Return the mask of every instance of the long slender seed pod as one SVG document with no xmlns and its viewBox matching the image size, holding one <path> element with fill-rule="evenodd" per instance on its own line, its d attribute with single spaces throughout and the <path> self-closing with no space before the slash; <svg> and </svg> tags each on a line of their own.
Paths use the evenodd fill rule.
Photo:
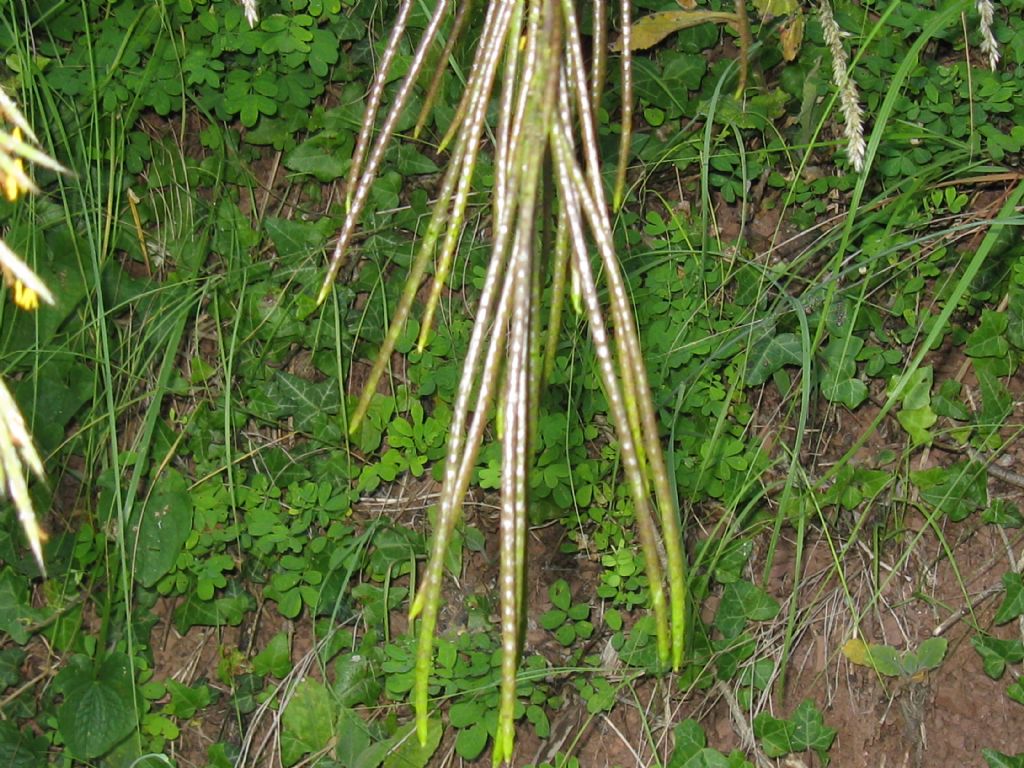
<svg viewBox="0 0 1024 768">
<path fill-rule="evenodd" d="M 471 0 L 463 0 L 459 4 L 452 27 L 444 48 L 439 57 L 438 64 L 424 97 L 422 108 L 412 133 L 413 139 L 418 139 L 429 117 L 442 83 L 444 74 L 447 68 L 445 64 L 449 59 L 470 15 L 473 4 Z"/>
<path fill-rule="evenodd" d="M 593 33 L 592 40 L 591 97 L 591 101 L 595 106 L 595 117 L 604 90 L 607 62 L 607 8 L 604 0 L 594 0 L 592 22 Z"/>
<path fill-rule="evenodd" d="M 630 0 L 621 0 L 621 42 L 622 46 L 621 57 L 621 87 L 622 93 L 620 146 L 616 179 L 613 196 L 613 206 L 616 211 L 620 208 L 623 202 L 627 169 L 630 157 L 633 113 L 633 87 L 631 41 L 632 13 Z"/>
<path fill-rule="evenodd" d="M 449 445 L 451 449 L 445 470 L 445 479 L 435 525 L 431 553 L 416 596 L 410 609 L 410 618 L 421 616 L 418 639 L 414 686 L 414 702 L 419 740 L 424 743 L 427 734 L 429 678 L 433 668 L 433 643 L 439 609 L 444 563 L 452 532 L 460 514 L 464 495 L 468 487 L 496 386 L 506 337 L 504 333 L 493 333 L 490 338 L 491 343 L 483 369 L 473 422 L 466 440 L 454 422 L 455 413 L 459 415 L 464 426 L 470 394 L 473 388 L 472 372 L 468 365 L 464 370 L 460 388 L 461 407 L 453 410 L 453 424 Z M 495 326 L 504 326 L 511 308 L 510 278 L 506 275 L 495 319 Z"/>
<path fill-rule="evenodd" d="M 423 277 L 430 262 L 436 242 L 445 229 L 451 230 L 454 225 L 450 224 L 449 205 L 455 190 L 462 180 L 473 176 L 476 155 L 475 148 L 480 139 L 480 131 L 473 133 L 467 129 L 461 133 L 444 178 L 440 192 L 405 286 L 399 303 L 393 315 L 389 330 L 375 360 L 356 408 L 350 419 L 350 431 L 355 432 L 369 407 L 378 382 L 383 373 L 407 320 Z M 497 11 L 487 18 L 499 33 L 504 29 L 507 33 L 511 3 L 491 5 Z M 473 80 L 473 87 L 478 90 L 484 88 L 486 83 L 483 77 L 485 66 L 482 62 L 478 70 L 482 76 Z M 424 322 L 424 334 L 420 340 L 420 346 L 424 345 L 429 323 Z M 478 54 L 478 63 L 486 60 L 485 51 L 481 50 Z M 470 158 L 470 148 L 475 150 Z M 499 39 L 493 33 L 492 39 Z"/>
<path fill-rule="evenodd" d="M 470 69 L 470 76 L 465 90 L 457 106 L 450 125 L 438 145 L 438 152 L 444 152 L 448 146 L 460 132 L 471 101 L 472 95 L 479 85 L 478 81 L 483 72 L 477 69 L 476 61 L 495 46 L 503 47 L 505 39 L 499 35 L 499 31 L 494 23 L 496 17 L 503 7 L 499 2 L 488 3 L 483 32 L 477 45 L 474 63 Z"/>
<path fill-rule="evenodd" d="M 429 222 L 415 257 L 398 303 L 392 315 L 390 326 L 369 374 L 356 407 L 349 420 L 349 429 L 353 434 L 358 430 L 375 394 L 377 385 L 390 359 L 391 354 L 404 328 L 423 278 L 430 264 L 434 246 L 442 231 L 447 220 L 448 204 L 454 191 L 459 174 L 463 171 L 464 147 L 460 144 L 451 159 Z"/>
<path fill-rule="evenodd" d="M 520 243 L 517 238 L 510 270 L 513 274 L 513 312 L 504 393 L 505 408 L 502 459 L 502 486 L 499 590 L 500 602 L 502 657 L 498 725 L 493 752 L 495 764 L 511 759 L 514 736 L 515 685 L 518 662 L 519 607 L 517 535 L 520 499 L 518 486 L 519 464 L 525 460 L 519 438 L 523 425 L 519 418 L 525 415 L 519 405 L 526 398 L 521 375 L 528 367 L 528 276 L 530 243 Z"/>
<path fill-rule="evenodd" d="M 369 93 L 363 118 L 346 181 L 346 209 L 351 210 L 353 192 L 362 176 L 363 165 L 375 124 L 381 101 L 395 57 L 399 49 L 413 4 L 412 0 L 402 0 L 391 28 L 391 32 Z"/>
<path fill-rule="evenodd" d="M 553 373 L 561 327 L 561 318 L 566 291 L 566 281 L 569 259 L 568 225 L 566 220 L 564 206 L 559 206 L 558 218 L 552 262 L 551 306 L 549 316 L 544 358 L 543 377 L 544 381 L 548 381 Z"/>
<path fill-rule="evenodd" d="M 557 174 L 560 192 L 565 205 L 573 243 L 572 259 L 580 278 L 581 292 L 588 318 L 606 398 L 617 428 L 624 470 L 634 498 L 636 523 L 641 542 L 651 594 L 652 608 L 655 619 L 659 658 L 666 663 L 670 658 L 670 640 L 660 559 L 657 549 L 657 537 L 649 507 L 646 488 L 634 441 L 629 428 L 625 405 L 603 319 L 586 248 L 582 214 L 579 195 L 583 182 L 582 175 L 575 166 L 570 150 L 568 114 L 564 109 L 560 117 L 560 131 L 554 138 Z"/>
<path fill-rule="evenodd" d="M 644 443 L 642 439 L 640 414 L 637 403 L 638 394 L 634 378 L 624 372 L 633 368 L 628 348 L 624 346 L 623 332 L 618 327 L 623 324 L 632 324 L 633 320 L 628 301 L 618 302 L 614 293 L 611 308 L 612 327 L 616 328 L 615 341 L 621 363 L 622 378 L 629 428 L 639 449 L 641 466 L 646 464 Z M 595 120 L 582 117 L 578 121 L 581 129 L 584 158 L 586 163 L 588 188 L 595 208 L 587 213 L 600 215 L 603 221 L 601 234 L 610 233 L 611 227 L 604 198 L 603 182 L 601 177 L 596 133 L 594 129 Z M 570 82 L 585 83 L 586 78 L 579 32 L 572 3 L 568 0 L 562 0 L 566 23 L 567 59 L 567 74 Z M 593 107 L 586 87 L 578 87 L 574 89 L 577 99 L 577 107 L 581 115 L 593 115 Z M 610 282 L 610 286 L 613 290 L 616 286 Z"/>
<path fill-rule="evenodd" d="M 461 232 L 472 184 L 472 173 L 462 173 L 459 178 L 447 231 L 438 259 L 434 283 L 423 314 L 421 333 L 418 345 L 422 350 L 433 321 L 433 316 L 452 265 L 455 251 Z M 466 149 L 465 168 L 474 168 L 480 143 L 476 138 L 482 130 L 501 52 L 497 45 L 485 51 L 486 55 L 480 66 L 484 68 L 477 94 L 471 102 L 468 122 L 465 127 L 466 133 L 471 139 Z M 511 18 L 510 12 L 500 18 L 505 21 Z"/>
<path fill-rule="evenodd" d="M 631 318 L 616 324 L 616 338 L 622 340 L 623 346 L 629 353 L 629 371 L 623 371 L 623 378 L 632 377 L 634 381 L 633 391 L 639 395 L 637 402 L 643 423 L 642 437 L 647 447 L 646 456 L 649 461 L 659 507 L 670 582 L 673 619 L 672 644 L 672 662 L 675 669 L 681 664 L 684 647 L 685 617 L 685 569 L 683 560 L 677 510 L 671 495 L 649 388 L 634 325 Z M 629 315 L 625 286 L 614 252 L 610 234 L 601 218 L 601 211 L 584 188 L 582 210 L 590 221 L 592 234 L 601 256 L 611 297 L 611 306 Z"/>
<path fill-rule="evenodd" d="M 326 300 L 337 274 L 344 262 L 348 244 L 355 230 L 390 140 L 424 64 L 430 47 L 439 30 L 447 4 L 442 0 L 438 4 L 423 34 L 410 64 L 409 69 L 399 89 L 367 161 L 365 169 L 354 189 L 344 222 L 333 251 L 329 267 L 316 302 L 320 305 Z"/>
</svg>

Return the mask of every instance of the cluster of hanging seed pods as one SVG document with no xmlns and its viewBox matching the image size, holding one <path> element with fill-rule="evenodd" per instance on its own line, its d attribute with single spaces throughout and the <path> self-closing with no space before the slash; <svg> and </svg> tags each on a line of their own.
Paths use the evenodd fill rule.
<svg viewBox="0 0 1024 768">
<path fill-rule="evenodd" d="M 609 210 L 601 180 L 595 116 L 605 74 L 606 10 L 603 1 L 593 2 L 593 55 L 589 67 L 584 57 L 574 0 L 493 0 L 488 3 L 469 78 L 454 124 L 440 146 L 452 148 L 438 197 L 386 337 L 349 426 L 357 429 L 406 321 L 428 266 L 435 265 L 433 288 L 425 312 L 419 344 L 422 349 L 460 239 L 477 159 L 487 134 L 493 138 L 492 252 L 452 417 L 446 463 L 430 558 L 409 613 L 420 620 L 414 699 L 419 737 L 425 741 L 428 721 L 428 692 L 445 557 L 495 401 L 502 449 L 499 592 L 502 651 L 500 709 L 494 744 L 494 763 L 510 761 L 513 751 L 516 678 L 520 652 L 529 470 L 539 394 L 552 365 L 566 293 L 586 317 L 634 505 L 636 525 L 645 560 L 661 661 L 678 669 L 683 655 L 685 584 L 681 536 L 626 285 L 614 250 Z M 412 0 L 402 1 L 370 94 L 348 181 L 347 212 L 318 301 L 324 302 L 340 268 L 393 131 L 452 11 L 447 0 L 438 0 L 406 73 L 374 138 L 383 92 L 412 8 Z M 629 30 L 631 9 L 625 0 L 622 4 L 622 147 L 614 201 L 621 200 L 631 121 Z M 445 59 L 469 12 L 459 7 L 443 52 Z M 598 274 L 604 280 L 610 301 L 607 314 L 599 301 Z M 541 313 L 541 296 L 551 286 L 549 311 Z M 496 99 L 497 126 L 486 121 Z"/>
</svg>

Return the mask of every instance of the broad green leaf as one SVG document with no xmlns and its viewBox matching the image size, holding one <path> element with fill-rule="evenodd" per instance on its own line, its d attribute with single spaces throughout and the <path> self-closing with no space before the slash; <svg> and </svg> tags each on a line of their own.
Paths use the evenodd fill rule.
<svg viewBox="0 0 1024 768">
<path fill-rule="evenodd" d="M 706 23 L 727 23 L 735 26 L 737 16 L 733 13 L 694 10 L 690 11 L 667 11 L 649 14 L 635 21 L 631 28 L 631 50 L 644 50 L 655 45 L 674 32 Z M 622 52 L 622 43 L 621 38 L 610 46 L 611 52 Z"/>
<path fill-rule="evenodd" d="M 939 637 L 933 637 L 925 640 L 919 645 L 915 653 L 917 668 L 914 672 L 921 671 L 932 670 L 938 668 L 944 660 L 949 642 L 945 638 Z"/>
<path fill-rule="evenodd" d="M 484 710 L 481 704 L 477 700 L 470 701 L 458 702 L 452 705 L 449 711 L 449 723 L 456 728 L 466 728 L 475 723 L 481 721 L 484 714 Z"/>
<path fill-rule="evenodd" d="M 490 737 L 486 726 L 481 723 L 476 723 L 468 728 L 458 731 L 455 742 L 455 749 L 459 756 L 466 760 L 473 761 L 482 754 Z"/>
<path fill-rule="evenodd" d="M 899 398 L 904 409 L 913 409 L 929 407 L 931 402 L 931 391 L 934 373 L 931 366 L 921 366 L 913 373 L 904 386 Z M 889 382 L 889 391 L 892 392 L 900 377 L 894 375 Z"/>
<path fill-rule="evenodd" d="M 354 707 L 358 705 L 370 705 L 376 702 L 380 692 L 380 684 L 377 679 L 372 660 L 363 654 L 346 654 L 339 657 L 334 665 L 334 695 L 341 705 L 347 707 Z"/>
<path fill-rule="evenodd" d="M 348 133 L 339 136 L 325 131 L 310 138 L 300 144 L 285 156 L 284 165 L 290 170 L 311 175 L 318 181 L 326 183 L 336 180 L 345 176 L 351 163 L 351 156 L 354 146 L 354 138 Z"/>
<path fill-rule="evenodd" d="M 987 472 L 983 464 L 976 462 L 958 462 L 945 467 L 936 467 L 926 470 L 910 472 L 911 481 L 918 487 L 922 499 L 948 516 L 954 522 L 961 521 L 972 513 L 988 505 Z"/>
<path fill-rule="evenodd" d="M 110 653 L 98 668 L 88 657 L 76 656 L 57 678 L 56 685 L 65 697 L 57 710 L 57 720 L 61 735 L 70 753 L 79 759 L 88 760 L 104 754 L 131 732 L 137 723 L 130 663 L 126 654 Z"/>
<path fill-rule="evenodd" d="M 747 360 L 746 382 L 747 386 L 758 386 L 766 381 L 777 371 L 787 365 L 800 365 L 802 358 L 802 351 L 799 337 L 792 333 L 781 333 L 776 335 L 765 336 L 754 343 Z"/>
<path fill-rule="evenodd" d="M 265 648 L 253 658 L 253 672 L 258 675 L 264 676 L 268 674 L 278 678 L 284 678 L 292 668 L 289 635 L 285 632 L 278 632 L 269 642 Z"/>
<path fill-rule="evenodd" d="M 993 621 L 998 625 L 1004 624 L 1024 614 L 1024 585 L 1021 574 L 1009 572 L 1004 574 L 1002 580 L 1005 590 L 1005 595 Z"/>
<path fill-rule="evenodd" d="M 190 687 L 169 678 L 166 682 L 167 691 L 170 695 L 171 699 L 163 710 L 165 714 L 174 716 L 187 720 L 195 716 L 197 712 L 209 705 L 213 699 L 212 691 L 207 685 L 200 683 Z"/>
<path fill-rule="evenodd" d="M 881 675 L 892 677 L 898 677 L 906 673 L 903 664 L 902 654 L 892 646 L 871 644 L 868 648 L 867 663 Z"/>
<path fill-rule="evenodd" d="M 425 746 L 421 746 L 415 734 L 415 723 L 412 722 L 398 729 L 392 737 L 372 745 L 361 754 L 352 768 L 376 768 L 382 765 L 386 768 L 424 768 L 436 750 L 442 736 L 442 726 L 439 718 L 431 718 L 428 722 L 428 733 Z"/>
<path fill-rule="evenodd" d="M 372 740 L 368 726 L 357 712 L 347 708 L 342 708 L 338 714 L 335 732 L 339 736 L 334 751 L 337 759 L 341 765 L 346 767 L 354 765 L 361 754 L 369 748 Z"/>
<path fill-rule="evenodd" d="M 1024 706 L 1024 683 L 1019 679 L 1009 685 L 1006 690 L 1008 697 L 1015 702 Z"/>
<path fill-rule="evenodd" d="M 246 593 L 207 600 L 203 600 L 191 591 L 175 609 L 174 616 L 175 627 L 182 635 L 194 626 L 237 626 L 241 621 L 245 613 L 255 607 L 255 600 Z"/>
<path fill-rule="evenodd" d="M 983 308 L 980 325 L 968 336 L 964 349 L 965 354 L 973 358 L 986 357 L 1004 358 L 1009 350 L 1009 344 L 1005 336 L 1008 327 L 1009 319 L 1006 314 Z"/>
<path fill-rule="evenodd" d="M 0 651 L 0 691 L 15 684 L 21 680 L 21 666 L 25 658 L 25 652 L 20 649 L 14 648 L 8 648 Z"/>
<path fill-rule="evenodd" d="M 868 387 L 861 379 L 850 378 L 835 382 L 833 387 L 825 392 L 826 397 L 833 402 L 837 402 L 852 410 L 862 404 L 868 397 Z"/>
<path fill-rule="evenodd" d="M 822 714 L 811 700 L 804 700 L 791 715 L 790 720 L 793 726 L 791 734 L 791 743 L 794 751 L 813 750 L 820 756 L 831 747 L 836 735 L 836 730 L 824 725 Z"/>
<path fill-rule="evenodd" d="M 763 621 L 773 618 L 778 614 L 779 604 L 761 589 L 746 581 L 738 581 L 726 586 L 715 619 L 715 624 L 726 638 L 735 637 L 743 628 L 747 620 Z"/>
<path fill-rule="evenodd" d="M 792 744 L 793 725 L 788 721 L 775 718 L 766 712 L 762 712 L 755 717 L 753 722 L 754 734 L 761 742 L 762 748 L 767 756 L 772 758 L 779 757 L 793 751 Z"/>
<path fill-rule="evenodd" d="M 972 366 L 978 381 L 978 386 L 981 392 L 982 407 L 976 417 L 979 424 L 987 426 L 987 432 L 994 432 L 1005 420 L 1012 410 L 1014 398 L 1004 382 L 1005 367 L 1004 360 L 984 359 L 974 361 Z"/>
<path fill-rule="evenodd" d="M 294 689 L 281 718 L 281 759 L 284 766 L 291 766 L 299 762 L 305 755 L 322 751 L 334 735 L 334 707 L 327 689 L 317 680 L 308 678 L 301 681 Z"/>
<path fill-rule="evenodd" d="M 938 417 L 929 405 L 921 408 L 910 409 L 904 408 L 897 413 L 898 421 L 911 438 L 913 446 L 931 445 L 932 439 L 930 429 L 936 422 Z"/>
<path fill-rule="evenodd" d="M 735 676 L 740 665 L 745 661 L 752 657 L 756 649 L 756 640 L 749 634 L 742 634 L 734 639 L 724 639 L 713 643 L 716 652 L 715 659 L 717 677 L 722 680 L 730 680 Z"/>
<path fill-rule="evenodd" d="M 428 157 L 418 151 L 410 144 L 403 143 L 398 145 L 396 167 L 402 174 L 410 176 L 436 173 L 439 169 L 436 163 Z"/>
<path fill-rule="evenodd" d="M 993 500 L 988 508 L 982 514 L 982 522 L 989 524 L 994 524 L 1006 528 L 1019 528 L 1024 526 L 1024 517 L 1019 506 L 1007 499 L 999 498 Z"/>
<path fill-rule="evenodd" d="M 19 646 L 25 644 L 29 638 L 28 626 L 41 620 L 44 615 L 42 611 L 31 607 L 28 603 L 29 598 L 27 580 L 8 567 L 0 573 L 0 631 L 6 632 Z"/>
<path fill-rule="evenodd" d="M 326 218 L 313 222 L 268 216 L 263 221 L 263 227 L 274 244 L 278 257 L 285 261 L 307 258 L 311 254 L 320 252 L 328 235 L 323 224 L 330 221 Z"/>
<path fill-rule="evenodd" d="M 982 749 L 982 755 L 990 768 L 1024 768 L 1024 753 L 1011 756 L 991 749 Z"/>
<path fill-rule="evenodd" d="M 38 768 L 47 764 L 46 754 L 48 745 L 45 739 L 35 734 L 33 730 L 28 728 L 19 728 L 13 721 L 0 721 L 0 764 L 8 768 Z"/>
<path fill-rule="evenodd" d="M 159 479 L 142 512 L 141 522 L 137 521 L 131 526 L 136 537 L 134 571 L 135 578 L 142 586 L 149 588 L 171 570 L 192 530 L 193 507 L 186 481 L 175 469 L 168 469 Z"/>
<path fill-rule="evenodd" d="M 706 745 L 706 736 L 698 723 L 692 719 L 687 719 L 676 725 L 674 730 L 675 746 L 672 755 L 666 768 L 682 768 L 692 757 L 700 752 Z"/>
</svg>

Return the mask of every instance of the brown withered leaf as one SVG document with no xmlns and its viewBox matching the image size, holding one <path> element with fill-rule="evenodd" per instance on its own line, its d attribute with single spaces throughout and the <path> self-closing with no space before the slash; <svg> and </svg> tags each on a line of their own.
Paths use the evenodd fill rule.
<svg viewBox="0 0 1024 768">
<path fill-rule="evenodd" d="M 708 22 L 715 23 L 729 24 L 735 27 L 738 20 L 735 13 L 690 10 L 688 11 L 669 11 L 653 13 L 638 19 L 632 26 L 631 50 L 637 51 L 652 47 L 674 32 Z M 612 52 L 622 52 L 622 38 L 609 45 Z"/>
<path fill-rule="evenodd" d="M 780 33 L 780 39 L 782 47 L 782 53 L 785 61 L 793 61 L 799 53 L 802 43 L 804 31 L 804 18 L 802 13 L 797 13 L 783 24 Z"/>
</svg>

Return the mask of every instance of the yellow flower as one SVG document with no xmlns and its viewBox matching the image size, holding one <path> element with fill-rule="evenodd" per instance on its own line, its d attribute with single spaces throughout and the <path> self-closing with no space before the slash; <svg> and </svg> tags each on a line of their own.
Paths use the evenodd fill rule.
<svg viewBox="0 0 1024 768">
<path fill-rule="evenodd" d="M 39 298 L 37 293 L 19 280 L 15 280 L 13 287 L 14 298 L 15 304 L 24 310 L 31 311 L 37 309 L 39 305 Z"/>
<path fill-rule="evenodd" d="M 24 178 L 24 165 L 23 161 L 20 157 L 16 157 L 11 161 L 17 172 L 6 173 L 0 172 L 0 184 L 2 184 L 4 194 L 7 199 L 12 202 L 18 198 L 22 190 L 22 184 L 21 179 Z M 19 127 L 15 127 L 11 134 L 14 139 L 19 142 L 22 140 L 22 133 Z"/>
<path fill-rule="evenodd" d="M 0 239 L 0 271 L 3 275 L 4 281 L 12 291 L 12 297 L 16 305 L 25 310 L 34 310 L 38 308 L 41 300 L 51 305 L 55 303 L 52 295 L 46 286 L 30 267 L 8 248 L 8 246 Z"/>
</svg>

